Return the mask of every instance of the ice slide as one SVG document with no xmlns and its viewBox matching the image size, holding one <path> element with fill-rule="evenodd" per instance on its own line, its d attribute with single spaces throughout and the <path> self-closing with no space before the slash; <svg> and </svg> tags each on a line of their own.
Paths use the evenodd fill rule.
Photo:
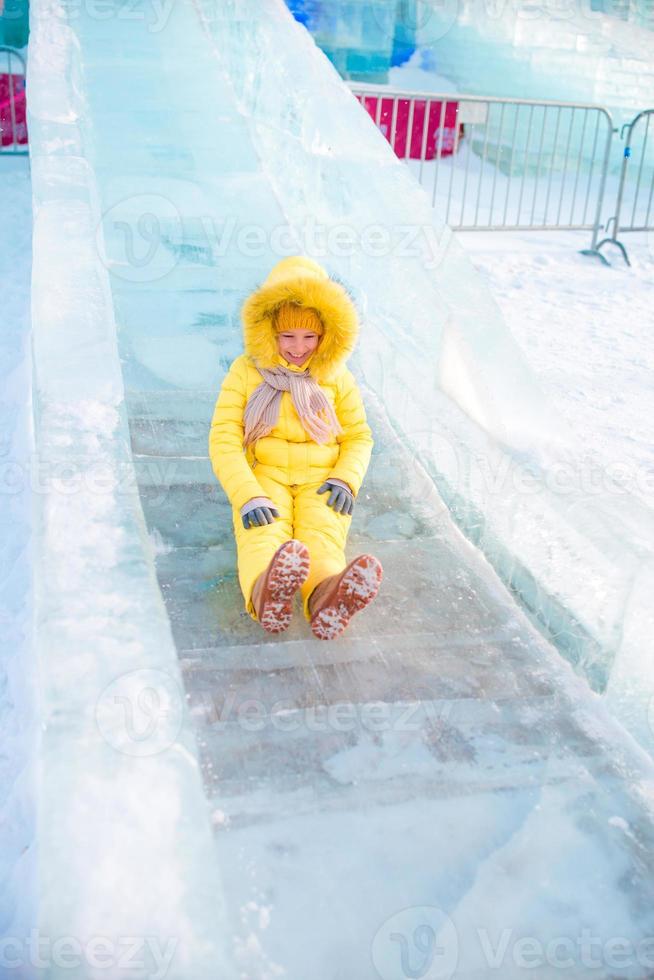
<svg viewBox="0 0 654 980">
<path fill-rule="evenodd" d="M 36 442 L 38 454 L 36 623 L 40 676 L 37 918 L 44 976 L 74 978 L 113 976 L 317 980 L 417 977 L 646 977 L 654 970 L 654 836 L 646 652 L 651 577 L 651 518 L 606 484 L 594 496 L 575 482 L 565 495 L 546 479 L 557 462 L 580 466 L 583 459 L 541 397 L 482 284 L 449 230 L 439 226 L 424 196 L 281 0 L 181 0 L 169 5 L 76 5 L 34 0 L 28 81 L 34 206 L 33 331 Z M 311 250 L 353 288 L 365 322 L 354 368 L 364 392 L 377 444 L 349 547 L 377 552 L 386 570 L 382 597 L 337 643 L 313 641 L 300 617 L 283 639 L 265 637 L 241 610 L 228 508 L 207 461 L 207 428 L 223 370 L 240 349 L 239 304 L 281 253 Z M 63 963 L 54 941 L 74 938 Z"/>
</svg>

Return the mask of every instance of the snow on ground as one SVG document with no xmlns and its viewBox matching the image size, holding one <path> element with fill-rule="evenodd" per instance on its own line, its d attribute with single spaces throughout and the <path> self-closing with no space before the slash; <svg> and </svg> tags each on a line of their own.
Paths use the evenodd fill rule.
<svg viewBox="0 0 654 980">
<path fill-rule="evenodd" d="M 0 749 L 0 825 L 3 834 L 0 849 L 0 935 L 25 935 L 32 919 L 31 899 L 35 866 L 33 794 L 33 771 L 30 764 L 34 754 L 35 672 L 30 643 L 31 610 L 30 557 L 30 486 L 28 465 L 31 443 L 29 312 L 31 260 L 31 195 L 28 158 L 0 157 L 0 323 L 0 515 Z"/>
<path fill-rule="evenodd" d="M 545 390 L 600 467 L 608 468 L 632 493 L 654 508 L 654 239 L 638 233 L 624 235 L 632 266 L 628 268 L 615 248 L 603 250 L 613 265 L 606 267 L 596 259 L 578 253 L 590 243 L 586 232 L 458 232 L 458 237 L 501 308 L 507 324 Z"/>
</svg>

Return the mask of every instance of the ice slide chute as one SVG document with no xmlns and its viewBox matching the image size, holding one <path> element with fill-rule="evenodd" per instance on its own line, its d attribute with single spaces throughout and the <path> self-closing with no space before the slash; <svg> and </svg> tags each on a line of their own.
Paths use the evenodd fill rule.
<svg viewBox="0 0 654 980">
<path fill-rule="evenodd" d="M 423 194 L 301 26 L 278 0 L 184 0 L 169 7 L 79 7 L 34 0 L 28 80 L 34 207 L 33 329 L 37 451 L 44 483 L 38 496 L 37 638 L 41 677 L 39 929 L 43 937 L 109 937 L 117 956 L 122 936 L 151 937 L 150 966 L 172 948 L 167 977 L 399 977 L 401 947 L 426 928 L 446 952 L 438 976 L 483 977 L 491 945 L 504 978 L 523 975 L 517 940 L 529 936 L 544 949 L 559 937 L 572 937 L 578 974 L 586 929 L 599 938 L 609 976 L 610 940 L 623 936 L 633 949 L 624 976 L 643 976 L 643 941 L 654 928 L 652 761 L 615 716 L 646 742 L 648 680 L 641 661 L 651 590 L 651 515 L 616 496 L 556 495 L 546 478 L 557 462 L 578 466 L 577 451 L 528 373 L 493 303 L 450 231 L 438 225 Z M 351 538 L 351 549 L 377 552 L 385 567 L 384 595 L 336 644 L 313 641 L 300 617 L 281 641 L 263 635 L 243 612 L 235 575 L 229 510 L 207 462 L 207 427 L 220 379 L 240 347 L 239 305 L 284 250 L 309 251 L 317 255 L 354 290 L 365 322 L 354 366 L 368 405 L 377 444 Z M 76 972 L 53 964 L 48 976 L 89 977 L 88 962 Z M 371 247 L 371 228 L 391 230 L 385 247 Z M 560 976 L 560 968 L 545 959 L 538 977 Z"/>
</svg>

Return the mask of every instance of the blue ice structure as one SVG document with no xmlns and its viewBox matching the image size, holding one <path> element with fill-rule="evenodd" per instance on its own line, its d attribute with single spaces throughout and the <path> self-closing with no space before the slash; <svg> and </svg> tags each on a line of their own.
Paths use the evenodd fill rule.
<svg viewBox="0 0 654 980">
<path fill-rule="evenodd" d="M 411 29 L 406 19 L 401 17 L 405 7 L 413 7 L 415 0 L 288 0 L 288 5 L 297 20 L 311 32 L 316 42 L 335 66 L 343 78 L 383 84 L 387 79 L 388 71 L 392 64 L 400 64 L 411 55 Z"/>
<path fill-rule="evenodd" d="M 96 8 L 34 0 L 28 80 L 34 209 L 32 309 L 37 470 L 35 632 L 40 674 L 38 934 L 48 949 L 60 937 L 76 937 L 87 958 L 48 961 L 47 980 L 106 977 L 107 956 L 125 955 L 124 937 L 140 937 L 141 975 L 184 980 L 285 977 L 290 980 L 389 977 L 524 977 L 527 960 L 540 979 L 568 975 L 641 978 L 651 970 L 654 903 L 652 672 L 647 656 L 654 578 L 652 515 L 611 478 L 587 482 L 584 453 L 540 391 L 483 283 L 449 229 L 439 224 L 426 196 L 282 0 L 184 0 L 166 7 Z M 357 508 L 350 550 L 378 553 L 386 571 L 381 597 L 333 644 L 314 640 L 299 615 L 281 639 L 264 634 L 244 611 L 236 577 L 230 510 L 207 461 L 208 428 L 217 391 L 229 363 L 241 350 L 239 305 L 282 254 L 312 254 L 349 285 L 362 312 L 361 340 L 352 365 L 362 388 L 375 438 L 375 453 Z M 104 972 L 88 958 L 94 938 L 105 937 Z"/>
<path fill-rule="evenodd" d="M 384 82 L 389 67 L 404 64 L 416 50 L 416 30 L 419 20 L 418 14 L 422 0 L 356 0 L 345 3 L 321 0 L 287 0 L 287 4 L 296 19 L 310 30 L 344 77 L 373 81 L 372 75 Z M 352 33 L 355 22 L 364 26 L 364 37 L 359 31 L 358 46 L 352 52 Z M 388 38 L 391 32 L 393 41 L 389 60 L 388 55 Z M 373 57 L 366 53 L 375 43 L 377 47 Z M 356 62 L 348 63 L 348 49 L 350 58 L 355 58 Z M 371 31 L 370 24 L 375 24 L 375 30 Z"/>
<path fill-rule="evenodd" d="M 0 7 L 0 44 L 22 49 L 28 42 L 29 32 L 29 7 L 28 0 L 5 0 Z"/>
<path fill-rule="evenodd" d="M 312 10 L 316 7 L 317 0 L 286 0 L 287 5 L 297 21 L 304 25 L 310 24 L 310 17 Z"/>
<path fill-rule="evenodd" d="M 421 0 L 398 0 L 391 62 L 391 66 L 399 66 L 408 61 L 416 50 L 417 29 L 419 21 L 419 13 L 421 6 Z"/>
</svg>

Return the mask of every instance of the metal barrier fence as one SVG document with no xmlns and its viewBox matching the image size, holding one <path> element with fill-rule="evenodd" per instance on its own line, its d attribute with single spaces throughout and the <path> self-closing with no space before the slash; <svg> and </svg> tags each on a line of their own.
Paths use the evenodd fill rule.
<svg viewBox="0 0 654 980">
<path fill-rule="evenodd" d="M 640 111 L 630 122 L 622 127 L 620 135 L 625 141 L 615 211 L 603 228 L 607 232 L 613 224 L 612 234 L 598 242 L 599 226 L 595 229 L 590 249 L 584 250 L 584 254 L 597 255 L 605 264 L 610 264 L 600 250 L 604 245 L 613 244 L 619 248 L 627 265 L 631 265 L 625 245 L 617 238 L 620 233 L 637 231 L 654 232 L 654 140 L 648 141 L 650 121 L 654 115 L 654 108 Z"/>
<path fill-rule="evenodd" d="M 610 113 L 601 106 L 550 101 L 399 91 L 382 86 L 351 83 L 350 87 L 401 158 L 405 159 L 422 185 L 431 188 L 431 199 L 445 223 L 456 230 L 539 230 L 546 229 L 594 230 L 598 229 L 614 128 Z"/>
<path fill-rule="evenodd" d="M 25 106 L 25 62 L 21 53 L 12 47 L 0 46 L 0 155 L 27 155 L 29 151 L 25 148 L 28 141 Z"/>
</svg>

